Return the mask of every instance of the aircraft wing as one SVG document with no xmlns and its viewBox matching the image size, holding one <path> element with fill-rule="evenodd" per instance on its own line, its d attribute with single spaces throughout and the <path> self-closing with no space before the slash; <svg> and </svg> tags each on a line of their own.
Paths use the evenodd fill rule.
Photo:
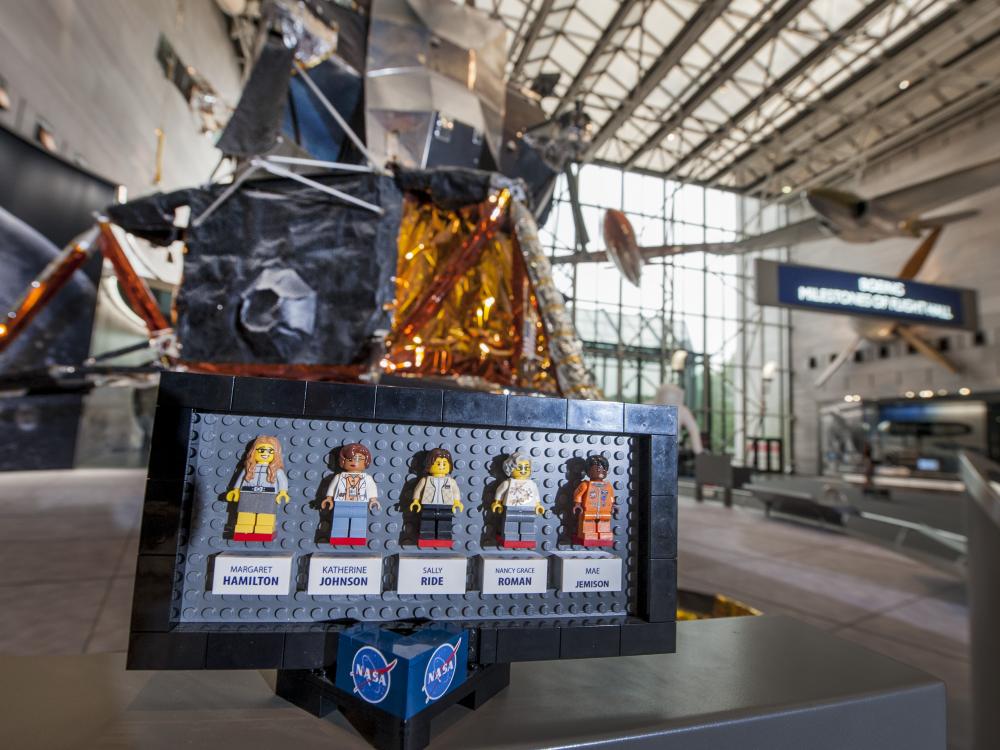
<svg viewBox="0 0 1000 750">
<path fill-rule="evenodd" d="M 763 234 L 750 236 L 738 241 L 714 243 L 700 243 L 677 245 L 651 246 L 638 248 L 644 261 L 654 258 L 697 252 L 726 255 L 743 253 L 812 241 L 828 236 L 814 217 Z M 595 251 L 553 257 L 550 261 L 554 264 L 572 262 L 603 262 L 609 260 L 607 251 Z"/>
<path fill-rule="evenodd" d="M 941 206 L 949 204 L 992 187 L 1000 185 L 1000 159 L 996 159 L 980 165 L 950 173 L 931 180 L 897 190 L 872 199 L 871 203 L 877 203 L 903 216 L 917 216 Z"/>
</svg>

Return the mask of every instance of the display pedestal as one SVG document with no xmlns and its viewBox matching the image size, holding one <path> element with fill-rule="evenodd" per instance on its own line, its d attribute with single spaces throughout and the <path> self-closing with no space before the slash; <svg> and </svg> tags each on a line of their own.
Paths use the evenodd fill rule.
<svg viewBox="0 0 1000 750">
<path fill-rule="evenodd" d="M 277 695 L 320 719 L 335 710 L 339 711 L 369 743 L 379 750 L 421 750 L 429 744 L 431 720 L 455 704 L 474 710 L 508 686 L 510 679 L 510 665 L 505 663 L 470 669 L 466 680 L 459 686 L 408 720 L 403 719 L 336 687 L 326 675 L 326 671 L 293 670 L 278 670 L 275 690 Z"/>
</svg>

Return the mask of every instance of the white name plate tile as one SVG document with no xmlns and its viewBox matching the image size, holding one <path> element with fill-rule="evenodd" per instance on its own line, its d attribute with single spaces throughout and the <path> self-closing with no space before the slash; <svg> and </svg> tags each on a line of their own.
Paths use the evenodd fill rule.
<svg viewBox="0 0 1000 750">
<path fill-rule="evenodd" d="M 292 582 L 292 553 L 251 555 L 235 553 L 222 553 L 215 556 L 213 579 L 211 593 L 218 595 L 268 595 L 277 596 L 289 594 Z"/>
<path fill-rule="evenodd" d="M 398 594 L 462 594 L 466 593 L 467 575 L 467 558 L 463 557 L 429 554 L 408 554 L 404 553 L 399 555 L 399 566 L 397 588 Z"/>
<path fill-rule="evenodd" d="M 570 593 L 601 592 L 616 592 L 622 589 L 622 560 L 608 553 L 575 552 L 560 552 L 554 556 L 556 560 L 557 583 L 559 590 Z"/>
<path fill-rule="evenodd" d="M 548 585 L 548 560 L 540 555 L 532 553 L 524 554 L 493 554 L 485 553 L 481 556 L 481 574 L 480 581 L 482 594 L 522 594 L 545 593 Z"/>
<path fill-rule="evenodd" d="M 382 590 L 382 560 L 381 556 L 329 555 L 314 554 L 310 556 L 308 575 L 307 595 L 359 595 L 380 594 Z"/>
</svg>

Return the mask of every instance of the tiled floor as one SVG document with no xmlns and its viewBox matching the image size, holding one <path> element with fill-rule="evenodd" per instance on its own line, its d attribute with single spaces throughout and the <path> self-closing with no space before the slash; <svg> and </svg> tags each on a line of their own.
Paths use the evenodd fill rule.
<svg viewBox="0 0 1000 750">
<path fill-rule="evenodd" d="M 782 521 L 768 520 L 756 511 L 680 500 L 679 573 L 682 588 L 725 593 L 770 613 L 785 613 L 934 674 L 948 683 L 950 748 L 968 748 L 968 615 L 962 583 L 926 566 L 860 541 Z M 0 474 L 0 602 L 0 652 L 20 654 L 74 654 L 125 650 L 143 481 L 141 471 L 83 470 L 77 472 Z"/>
</svg>

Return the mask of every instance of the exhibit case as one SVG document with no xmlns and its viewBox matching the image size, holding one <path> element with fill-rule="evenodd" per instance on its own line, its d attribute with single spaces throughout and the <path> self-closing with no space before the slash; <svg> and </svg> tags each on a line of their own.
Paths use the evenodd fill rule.
<svg viewBox="0 0 1000 750">
<path fill-rule="evenodd" d="M 376 746 L 421 747 L 429 737 L 429 717 L 457 701 L 474 708 L 507 685 L 510 662 L 673 652 L 675 645 L 676 579 L 676 411 L 671 407 L 423 388 L 163 373 L 159 391 L 143 515 L 128 656 L 130 669 L 279 669 L 277 693 L 318 715 L 338 708 Z"/>
</svg>

